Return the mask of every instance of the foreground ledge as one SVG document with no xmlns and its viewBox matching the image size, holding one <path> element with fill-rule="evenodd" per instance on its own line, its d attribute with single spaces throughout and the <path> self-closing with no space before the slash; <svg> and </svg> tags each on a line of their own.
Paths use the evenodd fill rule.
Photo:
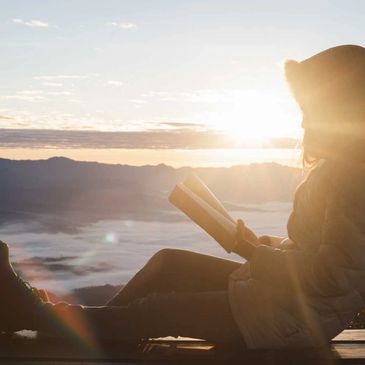
<svg viewBox="0 0 365 365">
<path fill-rule="evenodd" d="M 320 349 L 290 350 L 241 350 L 228 345 L 210 343 L 203 341 L 186 339 L 182 340 L 159 339 L 146 341 L 142 343 L 130 342 L 110 342 L 97 346 L 88 346 L 69 341 L 49 338 L 41 338 L 24 333 L 12 337 L 0 336 L 0 363 L 17 365 L 24 364 L 30 365 L 35 364 L 142 364 L 268 364 L 289 365 L 305 364 L 365 364 L 365 330 L 345 330 L 332 341 L 330 345 Z"/>
</svg>

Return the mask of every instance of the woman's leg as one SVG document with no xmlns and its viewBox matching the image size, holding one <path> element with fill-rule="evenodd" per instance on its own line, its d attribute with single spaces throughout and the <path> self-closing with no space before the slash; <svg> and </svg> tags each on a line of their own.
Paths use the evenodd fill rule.
<svg viewBox="0 0 365 365">
<path fill-rule="evenodd" d="M 126 305 L 136 299 L 145 297 L 151 293 L 186 292 L 198 292 L 227 290 L 229 274 L 240 267 L 241 263 L 190 251 L 177 249 L 163 249 L 154 254 L 146 264 L 121 290 L 115 297 L 110 300 L 107 304 L 113 306 Z"/>
<path fill-rule="evenodd" d="M 213 291 L 215 292 L 157 293 L 151 294 L 144 298 L 137 299 L 126 306 L 82 307 L 73 305 L 61 306 L 54 305 L 48 313 L 44 317 L 40 316 L 36 329 L 57 334 L 59 330 L 61 335 L 70 334 L 80 337 L 86 336 L 90 339 L 94 339 L 96 343 L 111 340 L 128 340 L 144 338 L 152 338 L 170 336 L 179 336 L 203 339 L 210 341 L 231 343 L 245 347 L 242 335 L 233 318 L 230 307 L 227 291 Z M 59 322 L 67 325 L 59 328 Z M 79 324 L 86 324 L 83 329 Z M 71 330 L 65 331 L 69 325 Z"/>
<path fill-rule="evenodd" d="M 153 293 L 143 298 L 137 299 L 124 306 L 84 307 L 80 305 L 70 305 L 66 303 L 53 304 L 42 300 L 34 289 L 15 273 L 9 261 L 8 246 L 0 240 L 0 332 L 10 332 L 26 329 L 44 331 L 58 336 L 75 337 L 85 343 L 97 342 L 102 340 L 131 339 L 167 336 L 167 335 L 200 338 L 222 342 L 241 342 L 242 338 L 231 313 L 227 290 L 209 292 L 187 292 Z"/>
</svg>

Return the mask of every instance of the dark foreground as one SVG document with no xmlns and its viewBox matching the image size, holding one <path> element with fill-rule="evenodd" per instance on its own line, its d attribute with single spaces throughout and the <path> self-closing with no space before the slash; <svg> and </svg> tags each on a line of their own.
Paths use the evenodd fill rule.
<svg viewBox="0 0 365 365">
<path fill-rule="evenodd" d="M 178 341 L 172 340 L 150 340 L 144 343 L 109 343 L 97 348 L 48 338 L 8 337 L 0 337 L 0 364 L 24 364 L 30 365 L 35 364 L 140 364 L 144 363 L 153 364 L 268 364 L 289 365 L 299 364 L 365 364 L 365 330 L 347 330 L 335 338 L 329 346 L 318 350 L 288 350 L 284 351 L 262 350 L 243 351 L 225 345 L 208 343 L 203 341 L 191 340 Z"/>
</svg>

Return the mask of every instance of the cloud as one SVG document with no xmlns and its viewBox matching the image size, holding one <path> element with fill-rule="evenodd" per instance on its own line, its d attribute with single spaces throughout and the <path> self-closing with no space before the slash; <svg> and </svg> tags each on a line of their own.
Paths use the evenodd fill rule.
<svg viewBox="0 0 365 365">
<path fill-rule="evenodd" d="M 115 80 L 111 80 L 107 81 L 107 84 L 112 86 L 119 87 L 123 85 L 123 82 Z"/>
<path fill-rule="evenodd" d="M 0 129 L 0 147 L 13 148 L 89 148 L 97 149 L 116 148 L 132 149 L 136 148 L 143 149 L 167 149 L 171 148 L 186 149 L 209 148 L 229 148 L 230 144 L 226 137 L 217 132 L 211 131 L 197 131 L 184 128 L 182 129 L 162 129 L 156 130 L 111 132 L 89 131 L 26 129 Z"/>
<path fill-rule="evenodd" d="M 0 115 L 0 120 L 14 120 L 15 118 L 11 116 L 4 115 Z"/>
<path fill-rule="evenodd" d="M 172 92 L 162 91 L 147 91 L 149 92 L 142 93 L 141 96 L 146 98 L 153 99 L 157 99 L 161 101 L 175 101 L 179 100 L 179 98 L 177 94 Z"/>
<path fill-rule="evenodd" d="M 1 96 L 0 94 L 0 99 L 7 100 L 13 100 L 29 102 L 39 102 L 47 100 L 48 95 L 52 97 L 57 96 L 69 96 L 74 95 L 74 93 L 70 91 L 64 90 L 52 90 L 52 88 L 49 92 L 49 90 L 45 91 L 41 90 L 22 90 L 18 91 L 14 94 L 10 95 L 5 95 Z"/>
<path fill-rule="evenodd" d="M 146 100 L 142 99 L 128 99 L 129 102 L 133 104 L 139 105 L 146 104 L 147 102 Z"/>
<path fill-rule="evenodd" d="M 43 86 L 52 87 L 62 87 L 63 85 L 62 83 L 52 82 L 43 82 L 42 84 Z"/>
<path fill-rule="evenodd" d="M 176 128 L 200 128 L 207 129 L 207 125 L 206 125 L 202 123 L 197 123 L 179 122 L 163 122 L 159 123 L 159 126 L 162 126 Z"/>
<path fill-rule="evenodd" d="M 39 102 L 45 100 L 45 97 L 41 95 L 35 94 L 26 94 L 16 93 L 18 94 L 10 95 L 0 96 L 0 99 L 11 100 L 15 100 L 31 102 Z"/>
<path fill-rule="evenodd" d="M 135 23 L 127 22 L 128 23 L 120 22 L 110 22 L 106 24 L 108 25 L 122 29 L 128 30 L 129 29 L 133 29 L 137 28 L 137 25 Z"/>
<path fill-rule="evenodd" d="M 31 27 L 40 28 L 47 28 L 49 27 L 49 23 L 44 21 L 38 20 L 34 20 L 26 21 L 22 19 L 18 18 L 14 18 L 12 19 L 13 23 L 20 24 Z"/>
<path fill-rule="evenodd" d="M 201 89 L 190 91 L 180 91 L 176 92 L 164 91 L 150 91 L 142 94 L 143 97 L 149 98 L 162 101 L 174 101 L 191 103 L 198 104 L 196 103 L 213 104 L 230 103 L 236 99 L 241 96 L 240 92 L 235 90 L 221 90 Z"/>
<path fill-rule="evenodd" d="M 74 93 L 69 91 L 49 91 L 48 90 L 47 95 L 56 96 L 67 96 L 74 95 Z"/>
<path fill-rule="evenodd" d="M 165 129 L 154 129 L 139 131 L 130 131 L 106 132 L 87 130 L 58 130 L 36 129 L 0 129 L 0 147 L 11 148 L 39 148 L 80 149 L 86 148 L 95 149 L 117 148 L 124 149 L 212 149 L 225 148 L 223 149 L 253 147 L 242 142 L 240 145 L 233 144 L 231 138 L 226 135 L 215 131 L 204 129 L 188 128 L 191 123 L 170 123 L 174 126 L 183 126 L 183 128 Z M 287 138 L 277 138 L 269 141 L 260 147 L 269 148 L 297 148 L 297 139 Z"/>
<path fill-rule="evenodd" d="M 0 96 L 0 99 L 11 100 L 15 100 L 31 102 L 37 102 L 45 100 L 45 98 L 42 90 L 21 90 L 11 95 L 6 95 Z"/>
<path fill-rule="evenodd" d="M 18 91 L 17 94 L 24 95 L 36 95 L 43 94 L 43 91 L 41 90 L 20 90 L 22 91 Z"/>
<path fill-rule="evenodd" d="M 60 74 L 58 75 L 48 75 L 34 76 L 33 79 L 43 81 L 64 80 L 67 79 L 88 79 L 89 77 L 89 75 L 70 75 Z"/>
</svg>

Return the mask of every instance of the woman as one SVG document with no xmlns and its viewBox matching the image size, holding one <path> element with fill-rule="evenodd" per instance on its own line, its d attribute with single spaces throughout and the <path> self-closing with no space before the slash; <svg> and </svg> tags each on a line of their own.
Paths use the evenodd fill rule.
<svg viewBox="0 0 365 365">
<path fill-rule="evenodd" d="M 0 331 L 31 329 L 65 335 L 71 330 L 84 339 L 92 340 L 90 334 L 98 341 L 106 339 L 126 339 L 167 336 L 187 336 L 222 342 L 230 342 L 248 348 L 274 348 L 322 346 L 344 329 L 348 323 L 365 305 L 361 293 L 365 291 L 365 172 L 364 168 L 365 114 L 365 49 L 358 46 L 346 45 L 329 49 L 301 62 L 288 61 L 285 66 L 286 75 L 294 95 L 303 112 L 304 137 L 303 142 L 304 162 L 312 167 L 307 179 L 297 188 L 293 210 L 288 222 L 288 239 L 265 236 L 259 238 L 239 220 L 237 228 L 240 236 L 254 244 L 248 248 L 238 238 L 236 251 L 249 256 L 249 261 L 244 264 L 187 251 L 167 249 L 159 251 L 105 307 L 85 307 L 63 303 L 53 304 L 42 300 L 36 291 L 15 274 L 8 260 L 8 249 L 5 243 L 0 243 Z"/>
</svg>

